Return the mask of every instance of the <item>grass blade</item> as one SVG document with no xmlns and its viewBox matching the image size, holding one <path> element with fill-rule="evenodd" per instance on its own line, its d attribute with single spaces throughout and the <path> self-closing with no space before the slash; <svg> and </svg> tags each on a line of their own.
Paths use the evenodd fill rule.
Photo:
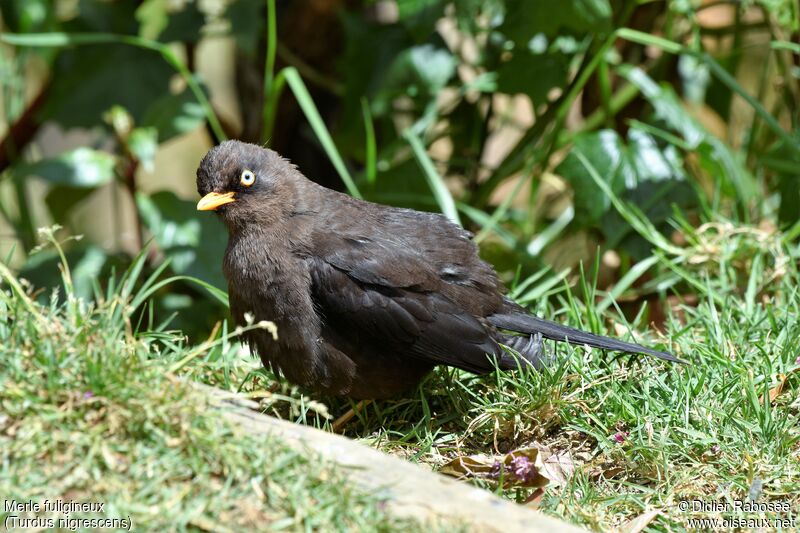
<svg viewBox="0 0 800 533">
<path fill-rule="evenodd" d="M 421 168 L 441 210 L 450 220 L 460 226 L 462 225 L 452 195 L 439 174 L 436 170 L 419 137 L 409 127 L 403 131 L 403 137 L 407 140 L 413 151 L 418 163 Z"/>
<path fill-rule="evenodd" d="M 597 305 L 596 309 L 598 314 L 602 313 L 613 304 L 615 300 L 629 288 L 633 285 L 634 282 L 659 261 L 658 257 L 654 255 L 646 259 L 640 261 L 633 265 L 612 288 L 601 302 Z"/>
<path fill-rule="evenodd" d="M 293 67 L 287 67 L 281 71 L 311 126 L 319 141 L 345 185 L 351 195 L 357 198 L 363 198 L 336 147 L 330 134 L 298 71 Z"/>
<path fill-rule="evenodd" d="M 263 85 L 262 134 L 262 141 L 266 144 L 271 138 L 274 122 L 275 112 L 274 108 L 282 91 L 283 77 L 276 79 L 274 71 L 277 48 L 277 28 L 275 0 L 267 0 L 267 42 Z"/>
<path fill-rule="evenodd" d="M 538 256 L 546 246 L 555 240 L 574 218 L 575 212 L 573 207 L 569 206 L 549 225 L 542 231 L 528 244 L 527 249 L 528 254 L 534 257 Z"/>
<path fill-rule="evenodd" d="M 592 164 L 580 150 L 576 149 L 573 152 L 578 159 L 586 169 L 589 174 L 598 187 L 609 199 L 619 213 L 628 223 L 634 230 L 656 247 L 668 253 L 675 255 L 680 255 L 681 250 L 670 243 L 641 212 L 633 206 L 626 205 L 611 189 L 603 178 L 599 174 Z"/>
<path fill-rule="evenodd" d="M 711 71 L 723 85 L 743 98 L 782 141 L 795 150 L 800 150 L 800 143 L 782 128 L 778 121 L 759 101 L 743 88 L 731 74 L 708 54 L 695 51 L 685 47 L 678 43 L 635 30 L 623 28 L 616 32 L 619 37 L 629 41 L 648 46 L 654 46 L 665 52 L 673 54 L 685 54 L 693 56 L 707 65 Z"/>
<path fill-rule="evenodd" d="M 366 135 L 366 152 L 365 171 L 368 184 L 374 184 L 376 180 L 377 152 L 376 140 L 374 127 L 370 110 L 369 104 L 366 98 L 362 97 L 361 101 Z"/>
</svg>

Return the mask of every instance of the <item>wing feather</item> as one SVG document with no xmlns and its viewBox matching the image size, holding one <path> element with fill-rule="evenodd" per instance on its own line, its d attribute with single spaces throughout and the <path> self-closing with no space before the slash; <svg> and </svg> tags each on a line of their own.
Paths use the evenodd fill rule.
<svg viewBox="0 0 800 533">
<path fill-rule="evenodd" d="M 322 312 L 323 319 L 341 334 L 357 341 L 356 349 L 363 353 L 403 355 L 439 364 L 445 364 L 476 372 L 485 372 L 492 369 L 493 365 L 487 354 L 499 354 L 500 349 L 487 330 L 487 326 L 437 291 L 420 290 L 420 284 L 412 283 L 400 287 L 377 283 L 379 276 L 365 270 L 363 265 L 358 269 L 346 269 L 340 254 L 335 265 L 319 257 L 311 259 L 312 290 L 315 302 Z M 391 283 L 384 277 L 381 281 Z M 404 277 L 406 281 L 415 279 Z"/>
</svg>

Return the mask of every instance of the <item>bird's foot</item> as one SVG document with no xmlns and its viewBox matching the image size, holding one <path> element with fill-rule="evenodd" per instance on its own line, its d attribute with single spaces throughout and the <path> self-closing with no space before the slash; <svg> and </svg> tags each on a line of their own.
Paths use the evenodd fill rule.
<svg viewBox="0 0 800 533">
<path fill-rule="evenodd" d="M 542 334 L 537 333 L 526 336 L 507 336 L 503 344 L 519 354 L 523 360 L 533 365 L 535 369 L 540 369 L 550 364 L 553 360 L 552 354 L 547 352 L 544 346 Z M 511 362 L 512 367 L 516 367 L 516 362 Z M 512 359 L 508 356 L 504 355 L 503 359 Z"/>
</svg>

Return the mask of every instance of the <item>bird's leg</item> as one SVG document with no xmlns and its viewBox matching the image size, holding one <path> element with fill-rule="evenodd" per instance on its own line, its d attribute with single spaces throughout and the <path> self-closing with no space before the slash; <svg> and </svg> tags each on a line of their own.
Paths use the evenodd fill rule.
<svg viewBox="0 0 800 533">
<path fill-rule="evenodd" d="M 332 424 L 332 431 L 335 433 L 342 433 L 345 425 L 358 413 L 359 413 L 373 401 L 371 400 L 360 400 L 357 404 L 335 420 Z"/>
<path fill-rule="evenodd" d="M 522 351 L 522 352 L 532 354 L 541 354 L 543 349 L 542 342 L 542 338 L 541 334 L 530 334 L 528 341 Z"/>
<path fill-rule="evenodd" d="M 506 336 L 502 343 L 509 348 L 515 351 L 527 362 L 539 369 L 548 364 L 552 361 L 552 355 L 548 353 L 545 349 L 542 335 L 538 333 L 527 336 Z M 502 360 L 508 365 L 507 368 L 515 369 L 517 364 L 511 357 L 505 356 L 509 361 Z"/>
<path fill-rule="evenodd" d="M 554 360 L 553 353 L 546 350 L 541 333 L 530 334 L 529 339 L 524 349 L 526 355 L 530 354 L 529 356 L 531 361 L 535 368 L 540 369 L 551 364 Z"/>
</svg>

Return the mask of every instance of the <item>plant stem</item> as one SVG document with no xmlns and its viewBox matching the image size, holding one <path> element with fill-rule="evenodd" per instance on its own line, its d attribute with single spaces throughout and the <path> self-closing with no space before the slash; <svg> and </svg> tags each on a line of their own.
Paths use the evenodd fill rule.
<svg viewBox="0 0 800 533">
<path fill-rule="evenodd" d="M 274 124 L 275 114 L 275 109 L 282 90 L 283 80 L 276 80 L 274 71 L 277 49 L 277 32 L 276 9 L 275 0 L 266 0 L 267 14 L 267 43 L 264 73 L 263 90 L 262 131 L 262 143 L 266 144 L 271 138 Z"/>
<path fill-rule="evenodd" d="M 34 137 L 41 124 L 37 117 L 47 98 L 49 91 L 49 82 L 31 102 L 19 117 L 9 129 L 5 137 L 0 144 L 0 173 L 10 166 L 12 162 Z"/>
</svg>

